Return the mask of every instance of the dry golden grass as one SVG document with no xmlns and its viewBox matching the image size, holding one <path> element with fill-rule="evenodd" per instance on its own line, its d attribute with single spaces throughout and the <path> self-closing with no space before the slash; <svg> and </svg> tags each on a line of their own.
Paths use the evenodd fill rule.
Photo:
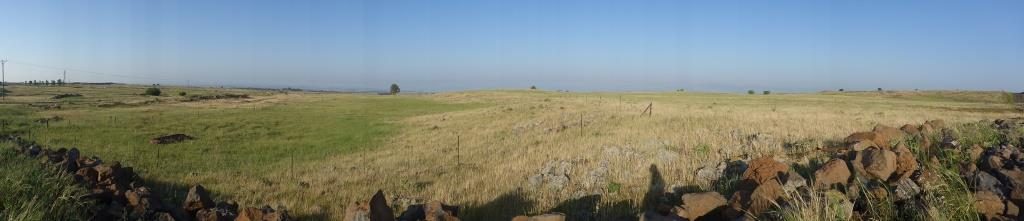
<svg viewBox="0 0 1024 221">
<path fill-rule="evenodd" d="M 474 220 L 502 220 L 516 212 L 537 213 L 547 211 L 577 197 L 597 191 L 602 194 L 601 205 L 639 209 L 651 185 L 651 167 L 656 165 L 668 188 L 694 185 L 702 189 L 711 189 L 709 181 L 695 179 L 695 169 L 729 158 L 784 154 L 786 143 L 803 142 L 818 147 L 857 131 L 868 130 L 876 124 L 895 126 L 920 123 L 930 119 L 943 119 L 952 124 L 1021 115 L 1010 104 L 954 101 L 931 99 L 896 98 L 869 94 L 816 94 L 762 95 L 667 93 L 565 93 L 510 91 L 491 91 L 436 94 L 429 98 L 449 102 L 482 102 L 495 104 L 484 108 L 414 117 L 401 121 L 405 126 L 400 134 L 390 138 L 377 148 L 352 154 L 330 157 L 326 160 L 304 164 L 296 169 L 294 182 L 310 183 L 309 187 L 288 184 L 269 186 L 254 182 L 236 184 L 235 195 L 249 197 L 254 201 L 275 199 L 297 210 L 298 214 L 328 214 L 323 218 L 339 219 L 346 205 L 356 200 L 365 200 L 380 188 L 394 198 L 436 200 L 467 206 L 466 216 Z M 528 188 L 528 177 L 539 172 L 545 163 L 554 160 L 568 160 L 575 163 L 568 187 L 558 191 Z M 580 186 L 581 180 L 602 161 L 609 162 L 608 182 L 622 184 L 617 192 L 611 193 L 602 186 L 589 188 Z M 290 177 L 289 170 L 269 171 L 272 177 Z M 654 113 L 649 117 L 639 115 L 648 104 L 653 104 Z M 755 134 L 760 134 L 761 139 L 748 139 Z"/>
</svg>

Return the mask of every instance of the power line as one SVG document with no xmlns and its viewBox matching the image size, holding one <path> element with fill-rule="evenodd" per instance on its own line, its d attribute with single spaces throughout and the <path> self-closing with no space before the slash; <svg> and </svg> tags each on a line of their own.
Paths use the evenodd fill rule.
<svg viewBox="0 0 1024 221">
<path fill-rule="evenodd" d="M 166 78 L 161 78 L 145 77 L 126 75 L 115 74 L 100 72 L 77 69 L 66 68 L 62 68 L 53 66 L 43 65 L 21 61 L 10 61 L 10 62 L 24 65 L 33 66 L 39 68 L 51 69 L 56 70 L 61 70 L 65 71 L 65 79 L 66 77 L 66 71 L 69 70 L 76 72 L 95 75 L 115 77 L 124 78 L 128 78 L 149 80 L 172 81 L 178 82 L 183 80 L 170 79 Z"/>
</svg>

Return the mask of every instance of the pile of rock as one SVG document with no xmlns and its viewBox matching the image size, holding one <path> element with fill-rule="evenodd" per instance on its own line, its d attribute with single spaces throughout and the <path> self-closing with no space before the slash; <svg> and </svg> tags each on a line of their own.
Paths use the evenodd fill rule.
<svg viewBox="0 0 1024 221">
<path fill-rule="evenodd" d="M 184 134 L 169 134 L 171 135 L 167 135 L 156 137 L 148 141 L 152 144 L 169 144 L 178 143 L 183 141 L 195 139 L 194 137 Z"/>
<path fill-rule="evenodd" d="M 60 99 L 72 97 L 80 97 L 83 95 L 76 93 L 66 93 L 64 94 L 59 94 L 52 97 L 52 99 Z"/>
<path fill-rule="evenodd" d="M 872 131 L 854 133 L 845 138 L 845 148 L 829 148 L 838 151 L 828 153 L 831 157 L 813 171 L 813 181 L 809 181 L 796 172 L 785 161 L 767 156 L 743 162 L 724 162 L 715 167 L 706 167 L 695 172 L 699 178 L 718 179 L 730 164 L 739 163 L 743 171 L 734 193 L 728 199 L 717 192 L 684 193 L 672 204 L 662 199 L 641 217 L 645 220 L 774 220 L 781 218 L 780 209 L 796 206 L 798 202 L 826 202 L 838 219 L 846 220 L 870 218 L 869 206 L 881 200 L 892 202 L 897 206 L 912 206 L 924 204 L 923 196 L 943 182 L 938 175 L 918 162 L 918 154 L 924 154 L 937 163 L 936 155 L 941 149 L 960 150 L 958 141 L 942 120 L 932 120 L 920 125 L 905 125 L 899 129 L 878 124 Z M 971 161 L 964 164 L 961 174 L 975 192 L 975 205 L 981 217 L 987 220 L 1010 220 L 1018 218 L 1020 203 L 1024 202 L 1024 155 L 1018 148 L 1005 144 L 985 150 L 979 147 L 970 148 Z M 1024 124 L 1024 119 L 1019 123 L 1002 120 L 995 122 L 995 127 L 1009 127 L 1017 125 L 1012 131 Z M 908 140 L 919 140 L 921 149 L 915 153 L 904 143 Z M 938 142 L 932 144 L 931 137 L 939 137 Z"/>
<path fill-rule="evenodd" d="M 208 221 L 229 220 L 253 220 L 276 221 L 291 220 L 284 209 L 276 211 L 267 207 L 261 209 L 247 208 L 239 212 L 237 204 L 229 202 L 214 203 L 207 192 L 200 184 L 191 188 L 181 207 L 163 203 L 156 192 L 144 185 L 142 180 L 131 167 L 122 166 L 119 162 L 105 163 L 97 157 L 83 157 L 77 148 L 68 149 L 64 148 L 56 149 L 43 148 L 37 143 L 15 136 L 6 136 L 5 138 L 16 144 L 16 151 L 30 157 L 39 158 L 42 163 L 57 169 L 61 172 L 71 174 L 77 183 L 90 191 L 81 199 L 94 201 L 96 205 L 91 212 L 94 216 L 89 220 L 159 220 L 163 221 L 186 220 Z"/>
<path fill-rule="evenodd" d="M 434 201 L 424 204 L 419 204 L 409 205 L 406 209 L 400 216 L 396 217 L 394 211 L 388 203 L 382 190 L 378 192 L 368 201 L 355 202 L 346 209 L 344 221 L 458 221 L 459 207 L 455 206 L 445 205 L 438 201 Z"/>
</svg>

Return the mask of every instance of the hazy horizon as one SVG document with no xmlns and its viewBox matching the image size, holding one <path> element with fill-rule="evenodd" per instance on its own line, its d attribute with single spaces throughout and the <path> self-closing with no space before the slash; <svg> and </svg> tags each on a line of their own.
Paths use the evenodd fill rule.
<svg viewBox="0 0 1024 221">
<path fill-rule="evenodd" d="M 409 91 L 441 91 L 500 88 L 527 88 L 534 84 L 541 89 L 583 91 L 649 91 L 666 90 L 725 91 L 768 90 L 784 92 L 885 89 L 904 90 L 953 89 L 1023 91 L 1024 86 L 1024 1 L 901 1 L 897 2 L 743 1 L 373 1 L 301 2 L 254 1 L 96 1 L 36 1 L 28 2 L 6 2 L 0 10 L 4 33 L 0 39 L 0 59 L 8 59 L 5 78 L 10 82 L 58 79 L 66 68 L 69 81 L 148 83 L 187 85 L 327 89 L 386 89 L 392 82 Z"/>
</svg>

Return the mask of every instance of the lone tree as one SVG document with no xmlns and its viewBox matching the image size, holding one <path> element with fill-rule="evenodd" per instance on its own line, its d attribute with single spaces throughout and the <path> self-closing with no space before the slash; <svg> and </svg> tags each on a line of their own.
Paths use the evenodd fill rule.
<svg viewBox="0 0 1024 221">
<path fill-rule="evenodd" d="M 393 83 L 390 87 L 390 94 L 393 95 L 397 95 L 401 91 L 399 86 L 397 84 Z"/>
<path fill-rule="evenodd" d="M 881 88 L 877 88 L 877 91 L 881 92 L 884 90 Z"/>
<path fill-rule="evenodd" d="M 766 90 L 764 92 L 763 90 L 763 95 L 769 95 L 772 93 L 770 91 Z"/>
<path fill-rule="evenodd" d="M 845 90 L 842 88 L 841 87 L 838 91 L 840 92 L 844 92 Z"/>
<path fill-rule="evenodd" d="M 751 95 L 755 94 L 755 91 L 753 90 L 748 90 L 747 93 Z"/>
<path fill-rule="evenodd" d="M 538 88 L 534 85 L 533 85 L 529 88 L 532 90 L 536 90 Z"/>
</svg>

